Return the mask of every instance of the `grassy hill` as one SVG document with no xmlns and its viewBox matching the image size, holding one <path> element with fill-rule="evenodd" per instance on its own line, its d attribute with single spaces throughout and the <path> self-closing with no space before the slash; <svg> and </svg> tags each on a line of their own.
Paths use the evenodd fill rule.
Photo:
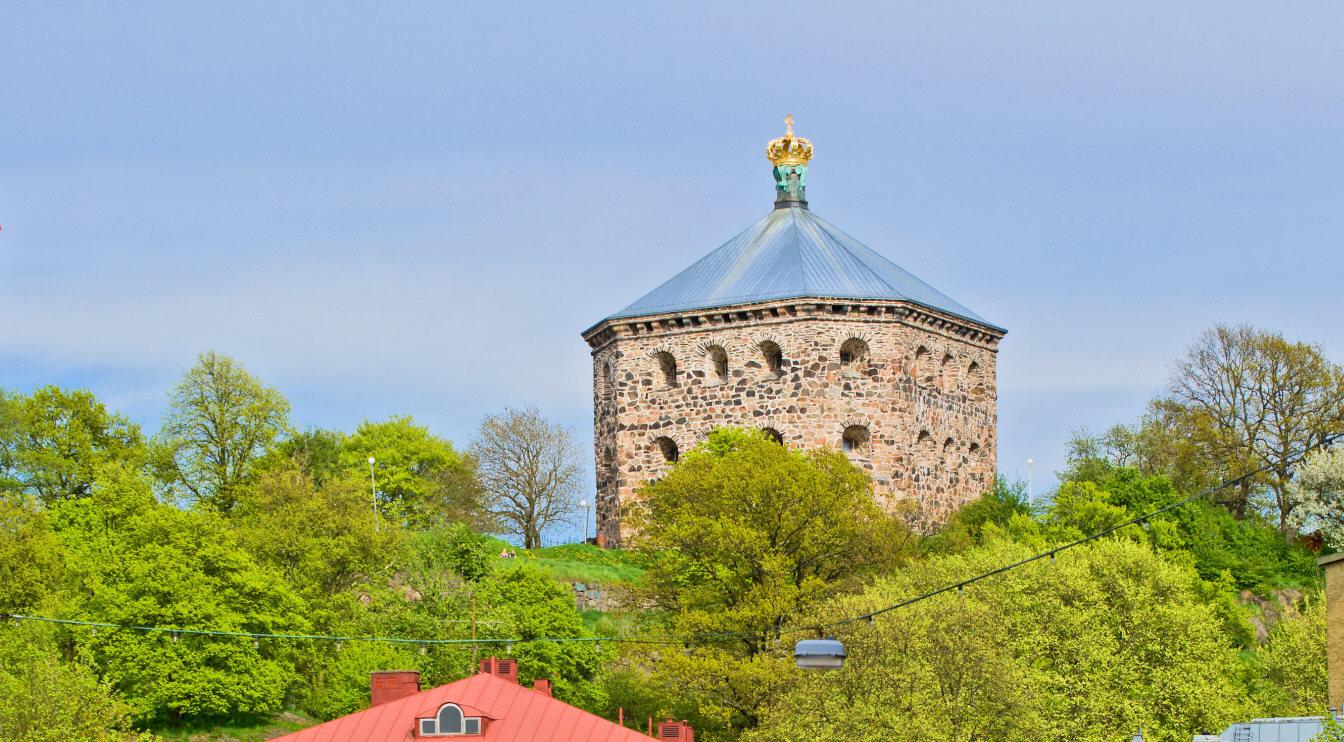
<svg viewBox="0 0 1344 742">
<path fill-rule="evenodd" d="M 608 585 L 619 584 L 633 584 L 639 580 L 645 570 L 636 555 L 621 550 L 603 549 L 587 544 L 568 544 L 529 550 L 518 550 L 514 560 L 497 559 L 497 567 L 504 568 L 520 562 L 534 566 L 546 574 L 560 580 Z"/>
</svg>

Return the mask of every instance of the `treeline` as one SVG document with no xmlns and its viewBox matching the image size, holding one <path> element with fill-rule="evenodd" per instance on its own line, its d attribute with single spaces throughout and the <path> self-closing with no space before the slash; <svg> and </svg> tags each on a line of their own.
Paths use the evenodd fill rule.
<svg viewBox="0 0 1344 742">
<path fill-rule="evenodd" d="M 559 697 L 614 719 L 674 716 L 691 720 L 703 740 L 1115 740 L 1145 729 L 1147 739 L 1181 741 L 1252 716 L 1315 714 L 1325 705 L 1325 635 L 1315 550 L 1340 548 L 1341 455 L 1337 446 L 1298 456 L 1344 430 L 1344 374 L 1315 348 L 1247 328 L 1218 328 L 1199 340 L 1140 422 L 1077 438 L 1058 488 L 1045 504 L 1028 503 L 1020 487 L 1002 481 L 932 534 L 913 531 L 909 512 L 879 506 L 866 473 L 838 450 L 791 451 L 757 432 L 719 429 L 645 489 L 630 511 L 630 555 L 645 571 L 624 596 L 625 610 L 598 620 L 600 634 L 640 638 L 639 644 L 531 642 L 532 637 L 590 637 L 567 586 L 492 558 L 500 543 L 480 534 L 503 530 L 535 545 L 537 518 L 562 517 L 568 492 L 531 486 L 517 472 L 551 481 L 572 473 L 569 438 L 528 410 L 489 419 L 476 443 L 460 451 L 404 417 L 362 425 L 352 433 L 289 430 L 285 400 L 224 357 L 207 354 L 175 390 L 163 431 L 149 438 L 86 393 L 45 388 L 0 402 L 0 611 L 149 626 L 372 636 L 466 638 L 474 608 L 479 635 L 518 637 L 508 651 L 527 677 L 551 677 Z M 444 683 L 470 672 L 470 647 L 233 639 L 53 626 L 26 621 L 0 628 L 0 693 L 19 700 L 0 708 L 0 738 L 26 739 L 23 730 L 55 728 L 68 738 L 115 739 L 128 729 L 296 709 L 326 719 L 364 706 L 372 669 L 419 669 L 428 683 Z M 1181 501 L 1211 483 L 1242 476 L 1239 485 L 1032 565 L 865 620 L 882 608 Z M 792 666 L 794 641 L 833 632 L 850 648 L 845 671 L 807 674 Z M 369 457 L 375 458 L 378 516 L 370 503 Z"/>
<path fill-rule="evenodd" d="M 49 387 L 0 395 L 0 612 L 97 623 L 237 632 L 464 639 L 478 637 L 568 637 L 586 633 L 568 587 L 530 571 L 489 569 L 502 543 L 481 533 L 513 533 L 534 543 L 542 530 L 567 516 L 577 487 L 576 455 L 567 433 L 526 408 L 487 418 L 475 445 L 461 451 L 405 416 L 361 424 L 354 432 L 292 429 L 287 401 L 226 356 L 206 352 L 171 392 L 163 428 L 151 437 L 86 391 Z M 366 706 L 370 670 L 419 669 L 428 683 L 444 683 L 471 672 L 471 645 L 435 645 L 422 653 L 417 645 L 218 637 L 105 629 L 14 620 L 0 628 L 0 739 L 117 739 L 131 728 L 267 715 L 290 707 L 323 719 Z M 591 644 L 521 645 L 513 650 L 528 677 L 550 677 L 560 697 L 583 706 L 598 706 L 597 655 Z M 531 469 L 509 469 L 509 456 L 536 457 Z"/>
</svg>

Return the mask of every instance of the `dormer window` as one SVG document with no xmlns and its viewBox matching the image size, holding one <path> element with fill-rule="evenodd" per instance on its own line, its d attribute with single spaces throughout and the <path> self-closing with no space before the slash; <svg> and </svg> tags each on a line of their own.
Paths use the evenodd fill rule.
<svg viewBox="0 0 1344 742">
<path fill-rule="evenodd" d="M 454 736 L 465 736 L 480 735 L 482 727 L 482 718 L 477 716 L 465 716 L 461 708 L 455 704 L 449 703 L 443 705 L 434 717 L 418 719 L 418 736 L 425 737 Z"/>
</svg>

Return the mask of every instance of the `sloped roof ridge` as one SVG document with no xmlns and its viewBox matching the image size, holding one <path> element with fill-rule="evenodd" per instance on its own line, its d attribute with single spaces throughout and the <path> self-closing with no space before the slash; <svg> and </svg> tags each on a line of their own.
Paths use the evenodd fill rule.
<svg viewBox="0 0 1344 742">
<path fill-rule="evenodd" d="M 608 321 L 628 319 L 668 313 L 725 309 L 763 301 L 809 298 L 868 301 L 905 301 L 1002 331 L 976 313 L 809 210 L 797 207 L 777 208 L 622 309 L 583 332 L 586 336 Z"/>
<path fill-rule="evenodd" d="M 877 261 L 898 270 L 911 280 L 917 283 L 947 303 L 950 307 L 931 307 L 945 311 L 959 310 L 952 313 L 991 327 L 997 327 L 932 285 L 885 257 L 843 230 L 816 214 L 810 214 L 811 218 L 823 227 L 822 231 L 828 241 L 855 257 L 867 272 L 893 293 L 903 296 L 908 300 L 923 305 L 927 303 L 908 295 L 908 291 L 892 285 L 888 279 L 872 265 L 872 261 Z M 836 235 L 844 238 L 850 244 L 844 244 Z"/>
</svg>

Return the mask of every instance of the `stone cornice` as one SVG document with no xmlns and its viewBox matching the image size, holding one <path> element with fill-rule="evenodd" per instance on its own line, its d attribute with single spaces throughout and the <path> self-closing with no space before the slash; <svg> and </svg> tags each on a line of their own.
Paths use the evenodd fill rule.
<svg viewBox="0 0 1344 742">
<path fill-rule="evenodd" d="M 639 317 L 606 319 L 581 333 L 594 353 L 620 337 L 642 337 L 700 332 L 742 324 L 756 326 L 805 320 L 853 320 L 899 322 L 947 337 L 979 345 L 994 352 L 1006 331 L 906 301 L 807 298 L 779 300 L 711 309 L 647 315 Z"/>
</svg>

